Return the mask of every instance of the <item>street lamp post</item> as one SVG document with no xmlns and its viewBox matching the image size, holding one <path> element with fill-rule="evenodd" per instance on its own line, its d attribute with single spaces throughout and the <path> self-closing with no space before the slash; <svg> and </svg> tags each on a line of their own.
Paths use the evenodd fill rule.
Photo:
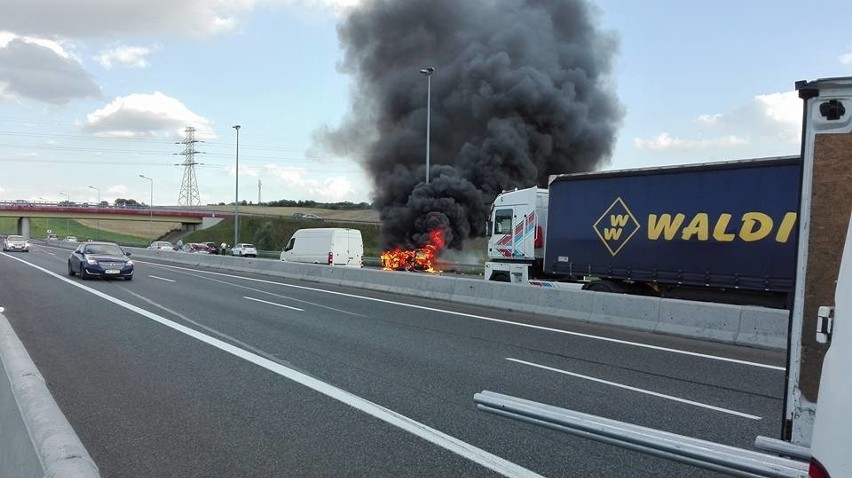
<svg viewBox="0 0 852 478">
<path fill-rule="evenodd" d="M 59 194 L 66 197 L 66 202 L 65 206 L 67 207 L 70 206 L 70 195 L 66 193 L 61 193 Z M 70 235 L 69 228 L 69 220 L 66 215 L 66 236 Z"/>
<path fill-rule="evenodd" d="M 427 117 L 426 140 L 426 184 L 429 184 L 430 174 L 430 134 L 431 112 L 430 113 L 431 105 L 431 76 L 435 71 L 435 67 L 427 67 L 419 71 L 426 76 L 427 80 Z"/>
<path fill-rule="evenodd" d="M 97 191 L 97 207 L 99 210 L 100 206 L 100 189 L 92 186 L 88 186 L 88 188 L 92 189 Z M 96 235 L 96 240 L 99 240 L 99 219 L 100 218 L 96 219 L 96 226 L 97 230 Z"/>
<path fill-rule="evenodd" d="M 236 169 L 235 173 L 236 177 L 235 190 L 235 207 L 234 230 L 234 240 L 233 245 L 236 245 L 239 241 L 239 165 L 239 133 L 241 126 L 239 125 L 232 126 L 236 131 Z"/>
<path fill-rule="evenodd" d="M 140 174 L 139 173 L 139 177 L 150 181 L 150 189 L 149 212 L 149 233 L 150 243 L 152 243 L 154 238 L 153 235 L 153 179 L 144 175 Z"/>
</svg>

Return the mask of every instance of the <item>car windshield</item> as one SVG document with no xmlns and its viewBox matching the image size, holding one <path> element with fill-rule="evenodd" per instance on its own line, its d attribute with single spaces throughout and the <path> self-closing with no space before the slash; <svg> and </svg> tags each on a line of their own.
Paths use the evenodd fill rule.
<svg viewBox="0 0 852 478">
<path fill-rule="evenodd" d="M 252 244 L 243 244 L 243 248 L 253 248 L 256 247 Z"/>
<path fill-rule="evenodd" d="M 10 241 L 23 241 L 25 240 L 23 236 L 15 235 L 11 235 L 6 238 Z"/>
<path fill-rule="evenodd" d="M 114 244 L 90 244 L 85 247 L 85 254 L 117 255 L 124 255 L 120 247 Z"/>
</svg>

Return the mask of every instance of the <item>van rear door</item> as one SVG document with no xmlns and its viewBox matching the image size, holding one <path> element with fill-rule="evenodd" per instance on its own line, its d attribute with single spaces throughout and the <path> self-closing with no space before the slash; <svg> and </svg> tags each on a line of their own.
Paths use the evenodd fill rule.
<svg viewBox="0 0 852 478">
<path fill-rule="evenodd" d="M 349 267 L 362 267 L 363 245 L 362 237 L 360 231 L 355 229 L 346 229 L 345 231 L 347 242 L 347 261 L 345 265 Z"/>
<path fill-rule="evenodd" d="M 849 454 L 849 448 L 852 441 L 852 382 L 849 378 L 852 361 L 852 328 L 850 322 L 852 315 L 852 216 L 850 216 L 835 294 L 834 325 L 830 346 L 825 356 L 819 386 L 819 400 L 816 412 L 811 447 L 813 459 L 821 463 L 828 474 L 819 476 L 841 477 L 852 476 L 852 459 Z"/>
<path fill-rule="evenodd" d="M 351 235 L 351 230 L 341 228 L 334 230 L 333 235 L 332 249 L 333 253 L 333 265 L 338 266 L 352 266 L 354 247 Z"/>
</svg>

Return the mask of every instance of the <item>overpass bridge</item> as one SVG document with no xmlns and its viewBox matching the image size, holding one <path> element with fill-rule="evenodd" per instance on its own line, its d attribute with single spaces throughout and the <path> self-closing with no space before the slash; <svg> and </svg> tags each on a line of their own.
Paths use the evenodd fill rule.
<svg viewBox="0 0 852 478">
<path fill-rule="evenodd" d="M 69 205 L 58 203 L 33 203 L 17 201 L 15 202 L 0 202 L 0 218 L 5 217 L 16 218 L 16 232 L 25 237 L 30 238 L 30 225 L 33 218 L 99 219 L 104 220 L 124 220 L 169 223 L 180 223 L 182 230 L 187 231 L 211 227 L 225 218 L 233 217 L 233 214 L 220 212 L 200 211 L 189 209 L 124 207 L 96 205 Z"/>
</svg>

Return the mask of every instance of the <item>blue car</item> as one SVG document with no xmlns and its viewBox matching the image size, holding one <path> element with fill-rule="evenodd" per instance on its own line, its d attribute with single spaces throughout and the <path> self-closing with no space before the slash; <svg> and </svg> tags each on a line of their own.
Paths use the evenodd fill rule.
<svg viewBox="0 0 852 478">
<path fill-rule="evenodd" d="M 91 277 L 114 278 L 121 278 L 132 281 L 134 268 L 133 261 L 129 259 L 130 253 L 125 251 L 115 243 L 105 242 L 87 242 L 79 245 L 68 259 L 68 274 L 72 276 L 79 274 L 81 279 L 86 279 Z"/>
</svg>

